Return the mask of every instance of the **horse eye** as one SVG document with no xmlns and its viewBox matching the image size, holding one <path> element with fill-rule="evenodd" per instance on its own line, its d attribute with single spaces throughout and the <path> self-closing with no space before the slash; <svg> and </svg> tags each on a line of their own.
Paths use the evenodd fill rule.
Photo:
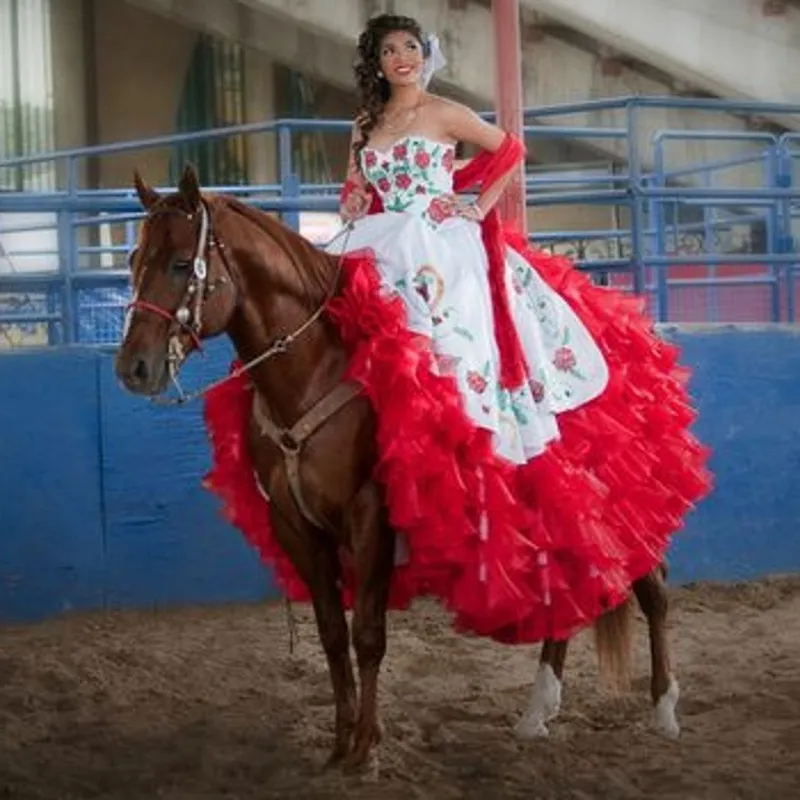
<svg viewBox="0 0 800 800">
<path fill-rule="evenodd" d="M 179 274 L 188 271 L 191 266 L 191 261 L 184 259 L 179 259 L 172 262 L 170 266 L 171 271 Z"/>
</svg>

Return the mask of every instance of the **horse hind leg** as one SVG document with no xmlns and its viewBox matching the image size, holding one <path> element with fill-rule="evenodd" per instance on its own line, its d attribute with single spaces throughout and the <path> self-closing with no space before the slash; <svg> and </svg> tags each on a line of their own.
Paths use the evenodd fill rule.
<svg viewBox="0 0 800 800">
<path fill-rule="evenodd" d="M 568 643 L 568 639 L 558 641 L 548 639 L 543 642 L 537 674 L 532 688 L 528 706 L 516 726 L 515 731 L 518 737 L 526 739 L 549 736 L 547 723 L 555 719 L 559 712 L 561 704 L 563 672 Z"/>
<path fill-rule="evenodd" d="M 671 669 L 667 632 L 668 596 L 665 583 L 666 569 L 661 565 L 633 584 L 633 590 L 639 605 L 647 620 L 649 632 L 651 660 L 651 691 L 654 708 L 653 725 L 661 733 L 673 739 L 680 735 L 680 727 L 675 713 L 680 694 L 679 685 Z"/>
<path fill-rule="evenodd" d="M 394 567 L 395 535 L 387 523 L 381 492 L 374 483 L 368 483 L 361 489 L 348 510 L 348 524 L 350 529 L 356 588 L 356 593 L 352 624 L 353 645 L 356 653 L 361 690 L 359 711 L 353 739 L 353 747 L 344 764 L 346 771 L 357 771 L 373 765 L 374 747 L 381 740 L 381 731 L 378 719 L 378 681 L 381 664 L 386 652 L 386 620 L 391 582 Z"/>
</svg>

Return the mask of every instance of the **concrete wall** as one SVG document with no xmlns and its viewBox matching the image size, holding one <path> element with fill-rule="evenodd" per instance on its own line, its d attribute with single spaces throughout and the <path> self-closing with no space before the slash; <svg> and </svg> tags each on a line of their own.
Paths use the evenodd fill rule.
<svg viewBox="0 0 800 800">
<path fill-rule="evenodd" d="M 117 142 L 173 133 L 186 72 L 200 29 L 121 0 L 59 0 L 53 7 L 53 47 L 56 147 L 62 149 Z M 136 165 L 154 182 L 163 182 L 168 176 L 169 149 L 163 148 L 101 158 L 94 164 L 81 163 L 79 173 L 80 184 L 115 188 L 128 185 Z M 277 116 L 274 64 L 268 53 L 252 48 L 245 49 L 245 114 L 247 122 L 266 120 Z M 248 161 L 253 182 L 274 181 L 276 176 L 276 147 L 272 137 L 247 137 Z"/>
<path fill-rule="evenodd" d="M 120 1 L 96 5 L 96 108 L 98 141 L 102 143 L 136 139 L 170 133 L 175 130 L 178 107 L 187 69 L 198 34 L 170 20 L 157 17 Z M 154 182 L 163 182 L 168 174 L 169 150 L 162 149 L 135 152 L 101 159 L 100 186 L 116 187 L 129 185 L 135 165 Z"/>
<path fill-rule="evenodd" d="M 795 76 L 800 68 L 800 7 L 791 2 L 758 0 L 650 0 L 522 0 L 523 8 L 544 14 L 605 44 L 655 66 L 687 84 L 721 96 L 794 104 L 800 102 L 800 94 Z M 768 116 L 795 129 L 800 125 L 800 117 Z"/>
<path fill-rule="evenodd" d="M 249 600 L 272 595 L 275 588 L 238 531 L 229 527 L 218 514 L 216 500 L 199 486 L 210 460 L 199 405 L 176 409 L 156 407 L 124 393 L 114 380 L 110 354 L 78 349 L 69 351 L 19 352 L 0 356 L 0 422 L 0 461 L 5 467 L 0 489 L 0 620 L 39 619 L 70 610 Z M 800 570 L 800 493 L 795 489 L 800 461 L 800 430 L 796 418 L 800 400 L 800 337 L 795 329 L 751 329 L 723 328 L 667 331 L 683 348 L 685 363 L 695 370 L 691 388 L 701 412 L 696 431 L 714 450 L 712 465 L 718 483 L 712 496 L 690 517 L 670 554 L 672 581 L 749 579 L 770 573 Z M 185 385 L 194 386 L 226 372 L 230 352 L 222 343 L 212 348 L 207 361 L 188 364 Z"/>
</svg>

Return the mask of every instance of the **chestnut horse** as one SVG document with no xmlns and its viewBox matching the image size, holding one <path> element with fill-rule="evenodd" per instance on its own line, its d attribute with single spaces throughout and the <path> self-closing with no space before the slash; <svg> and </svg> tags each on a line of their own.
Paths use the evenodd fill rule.
<svg viewBox="0 0 800 800">
<path fill-rule="evenodd" d="M 386 621 L 390 584 L 394 568 L 395 534 L 390 527 L 381 485 L 373 477 L 376 454 L 374 413 L 367 398 L 343 379 L 348 358 L 334 326 L 324 313 L 325 303 L 340 289 L 339 259 L 317 248 L 271 216 L 228 196 L 203 196 L 194 169 L 186 167 L 176 193 L 162 197 L 135 174 L 135 188 L 147 214 L 131 261 L 133 297 L 115 366 L 118 377 L 130 392 L 153 397 L 162 394 L 185 358 L 207 338 L 227 333 L 243 362 L 255 362 L 249 370 L 258 401 L 248 432 L 248 447 L 262 490 L 268 495 L 274 535 L 310 591 L 320 639 L 327 658 L 335 702 L 335 737 L 330 763 L 343 762 L 348 769 L 366 764 L 381 736 L 377 712 L 378 675 L 386 649 Z M 670 681 L 665 632 L 666 601 L 661 574 L 657 570 L 633 586 L 651 625 L 654 701 L 664 700 Z M 540 733 L 556 709 L 566 642 L 545 642 L 531 708 L 521 724 L 520 733 Z M 599 652 L 611 655 L 609 662 L 622 673 L 628 647 L 627 626 L 613 623 L 628 616 L 625 606 L 608 613 L 597 626 Z M 350 552 L 356 588 L 352 621 L 352 637 L 359 674 L 359 696 L 350 657 L 348 627 L 340 595 L 340 548 Z"/>
</svg>

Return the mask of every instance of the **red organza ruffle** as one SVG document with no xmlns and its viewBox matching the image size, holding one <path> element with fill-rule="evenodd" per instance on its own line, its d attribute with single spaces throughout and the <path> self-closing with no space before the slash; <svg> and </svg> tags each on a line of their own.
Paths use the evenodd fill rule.
<svg viewBox="0 0 800 800">
<path fill-rule="evenodd" d="M 404 609 L 416 595 L 434 595 L 453 613 L 455 628 L 511 643 L 570 636 L 626 597 L 631 583 L 658 564 L 688 509 L 710 490 L 710 478 L 704 466 L 709 452 L 688 432 L 694 416 L 686 390 L 687 371 L 677 365 L 677 348 L 657 338 L 635 299 L 595 286 L 566 260 L 533 251 L 522 237 L 507 233 L 506 239 L 574 309 L 598 342 L 612 373 L 606 391 L 590 404 L 558 416 L 562 439 L 528 464 L 518 467 L 494 455 L 489 432 L 476 427 L 463 411 L 460 394 L 453 378 L 437 375 L 429 341 L 407 330 L 402 299 L 382 293 L 375 265 L 365 254 L 344 258 L 345 290 L 328 308 L 350 355 L 348 377 L 361 383 L 376 412 L 379 460 L 374 475 L 384 486 L 392 525 L 407 538 L 411 558 L 395 571 L 390 606 Z M 205 415 L 213 452 L 213 465 L 203 484 L 221 498 L 226 516 L 274 570 L 280 588 L 291 600 L 307 600 L 309 593 L 271 535 L 268 503 L 257 487 L 245 442 L 253 391 L 245 377 L 219 386 L 207 396 Z M 352 585 L 343 591 L 345 603 L 352 604 Z"/>
</svg>

